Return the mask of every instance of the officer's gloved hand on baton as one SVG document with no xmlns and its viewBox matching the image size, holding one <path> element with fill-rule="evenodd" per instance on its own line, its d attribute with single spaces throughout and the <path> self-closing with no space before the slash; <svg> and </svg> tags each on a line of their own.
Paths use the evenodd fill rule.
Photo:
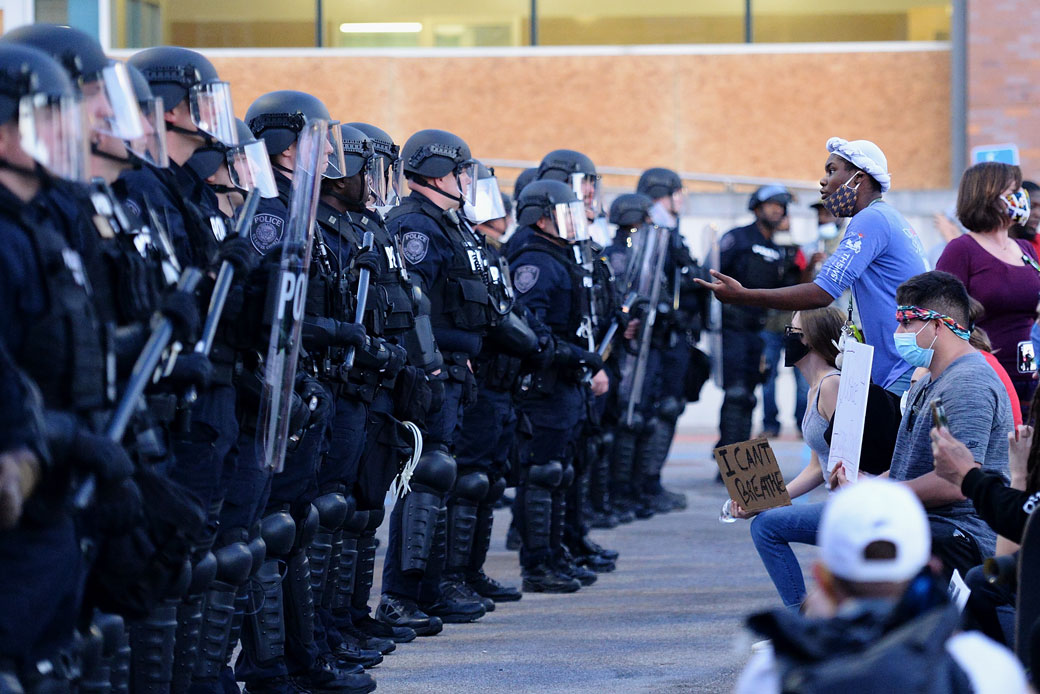
<svg viewBox="0 0 1040 694">
<path fill-rule="evenodd" d="M 177 289 L 172 289 L 162 297 L 160 307 L 161 314 L 171 321 L 173 329 L 173 339 L 184 344 L 191 344 L 198 338 L 201 322 L 198 305 L 198 301 L 193 292 Z"/>
<path fill-rule="evenodd" d="M 217 254 L 217 259 L 220 263 L 227 262 L 235 269 L 236 274 L 249 272 L 260 263 L 260 257 L 249 238 L 232 236 L 220 244 Z"/>
<path fill-rule="evenodd" d="M 379 252 L 373 248 L 360 250 L 352 261 L 353 266 L 355 270 L 367 269 L 370 273 L 376 273 L 380 270 Z"/>
</svg>

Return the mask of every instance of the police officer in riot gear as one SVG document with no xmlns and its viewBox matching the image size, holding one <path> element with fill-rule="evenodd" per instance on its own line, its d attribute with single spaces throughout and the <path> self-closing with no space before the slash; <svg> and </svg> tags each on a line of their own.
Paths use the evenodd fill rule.
<svg viewBox="0 0 1040 694">
<path fill-rule="evenodd" d="M 458 471 L 456 485 L 448 500 L 447 556 L 443 591 L 470 600 L 484 598 L 484 605 L 491 611 L 496 602 L 516 601 L 521 598 L 520 592 L 487 576 L 483 568 L 491 537 L 494 506 L 505 491 L 517 424 L 513 397 L 518 392 L 525 359 L 533 356 L 539 349 L 538 337 L 529 326 L 522 306 L 516 307 L 511 289 L 498 307 L 505 315 L 489 332 L 479 353 L 472 362 L 478 388 L 476 401 L 465 410 L 456 452 Z M 494 171 L 481 164 L 478 169 L 474 202 L 465 206 L 464 212 L 469 222 L 484 235 L 492 271 L 505 276 L 509 269 L 501 256 L 499 239 L 505 231 L 507 213 Z"/>
<path fill-rule="evenodd" d="M 730 230 L 719 240 L 720 271 L 736 278 L 746 286 L 757 288 L 777 288 L 796 283 L 798 278 L 790 276 L 791 269 L 785 261 L 785 252 L 773 242 L 773 236 L 785 216 L 792 197 L 783 186 L 767 185 L 756 190 L 749 199 L 748 208 L 755 216 L 755 221 L 748 225 Z M 763 346 L 760 334 L 766 318 L 765 309 L 727 304 L 722 307 L 722 328 L 724 400 L 721 410 L 719 447 L 749 439 L 751 435 L 752 415 L 756 400 L 754 390 L 763 378 L 760 368 Z"/>
<path fill-rule="evenodd" d="M 606 381 L 602 371 L 602 357 L 588 349 L 589 341 L 578 335 L 589 314 L 588 295 L 583 289 L 584 272 L 571 253 L 571 244 L 582 236 L 586 220 L 584 206 L 567 184 L 557 181 L 537 181 L 526 186 L 517 204 L 518 232 L 526 230 L 532 240 L 510 258 L 517 298 L 534 314 L 543 337 L 553 342 L 553 358 L 534 375 L 519 408 L 530 418 L 533 428 L 533 439 L 523 452 L 521 478 L 514 509 L 522 537 L 521 558 L 524 591 L 547 592 L 574 592 L 581 585 L 563 553 L 563 523 L 567 490 L 574 481 L 575 440 L 586 414 L 586 378 L 594 374 Z M 605 391 L 605 381 L 597 385 Z"/>
<path fill-rule="evenodd" d="M 332 368 L 331 348 L 367 349 L 370 345 L 362 327 L 329 317 L 330 268 L 321 266 L 320 255 L 328 252 L 317 234 L 305 306 L 302 347 L 295 386 L 304 418 L 302 434 L 287 455 L 284 470 L 270 477 L 248 442 L 251 451 L 240 454 L 240 464 L 257 471 L 234 495 L 227 521 L 246 528 L 260 519 L 261 533 L 268 546 L 267 557 L 251 588 L 250 609 L 243 628 L 243 649 L 234 673 L 250 692 L 280 692 L 289 686 L 324 692 L 369 692 L 376 684 L 361 668 L 381 662 L 380 652 L 361 650 L 356 642 L 328 643 L 321 620 L 316 620 L 308 552 L 323 522 L 337 526 L 350 511 L 346 500 L 333 497 L 315 503 L 320 495 L 318 476 L 328 429 L 334 413 L 334 395 L 319 376 L 329 374 Z M 345 172 L 339 125 L 319 99 L 303 92 L 284 90 L 261 95 L 248 107 L 245 120 L 254 136 L 265 143 L 279 196 L 261 200 L 250 226 L 249 239 L 257 254 L 264 255 L 280 247 L 288 220 L 297 141 L 307 122 L 316 118 L 330 123 L 323 178 L 341 178 Z M 255 388 L 242 386 L 246 394 L 239 405 L 256 417 Z M 279 576 L 278 561 L 287 564 L 285 579 Z M 273 548 L 265 531 L 270 528 L 277 547 Z M 243 379 L 253 381 L 255 370 Z M 257 494 L 261 503 L 249 502 Z"/>
<path fill-rule="evenodd" d="M 115 376 L 108 367 L 107 333 L 99 319 L 80 253 L 68 245 L 50 216 L 50 202 L 40 194 L 56 180 L 85 181 L 87 162 L 78 155 L 84 131 L 79 96 L 61 65 L 39 50 L 6 42 L 0 45 L 0 211 L 0 266 L 7 281 L 0 297 L 5 316 L 0 339 L 14 362 L 38 385 L 45 417 L 51 456 L 37 455 L 39 479 L 16 527 L 0 534 L 0 553 L 5 559 L 0 578 L 0 668 L 27 692 L 69 690 L 72 635 L 79 613 L 86 570 L 71 509 L 71 494 L 89 473 L 99 483 L 95 500 L 129 502 L 131 463 L 123 449 L 98 433 L 112 403 Z M 97 505 L 86 510 L 79 520 L 91 524 L 105 520 Z M 136 521 L 134 508 L 126 508 L 131 523 Z"/>
<path fill-rule="evenodd" d="M 430 318 L 443 361 L 443 404 L 426 417 L 423 453 L 411 478 L 411 491 L 396 504 L 391 516 L 390 533 L 384 568 L 383 595 L 377 614 L 387 624 L 413 627 L 420 635 L 440 629 L 432 618 L 449 622 L 470 622 L 486 614 L 483 602 L 466 600 L 443 594 L 440 587 L 446 541 L 447 511 L 444 501 L 455 485 L 457 470 L 453 452 L 462 418 L 462 410 L 475 385 L 469 364 L 480 350 L 482 337 L 492 320 L 488 289 L 487 262 L 479 240 L 459 216 L 476 177 L 476 165 L 465 142 L 454 134 L 439 130 L 423 130 L 412 135 L 402 149 L 403 170 L 412 192 L 387 217 L 388 228 L 399 237 L 408 270 L 431 301 Z"/>
</svg>

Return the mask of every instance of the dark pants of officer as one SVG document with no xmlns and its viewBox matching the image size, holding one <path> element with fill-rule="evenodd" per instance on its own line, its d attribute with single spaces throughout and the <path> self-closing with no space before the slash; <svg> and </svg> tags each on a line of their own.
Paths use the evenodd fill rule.
<svg viewBox="0 0 1040 694">
<path fill-rule="evenodd" d="M 182 434 L 175 434 L 173 442 L 174 461 L 169 473 L 170 478 L 179 483 L 197 495 L 209 513 L 211 522 L 216 519 L 229 480 L 236 464 L 239 427 L 236 412 L 236 391 L 231 385 L 215 385 L 203 392 L 191 408 L 190 430 Z"/>
<path fill-rule="evenodd" d="M 383 592 L 425 603 L 436 602 L 440 596 L 439 585 L 444 565 L 444 543 L 435 541 L 426 564 L 426 570 L 404 572 L 401 567 L 401 550 L 404 539 L 402 529 L 404 504 L 396 503 L 390 517 L 389 534 L 383 573 Z M 452 380 L 444 381 L 444 399 L 441 409 L 427 416 L 427 433 L 424 437 L 424 449 L 440 446 L 450 451 L 457 436 L 462 420 L 463 383 Z"/>
<path fill-rule="evenodd" d="M 51 659 L 70 645 L 81 605 L 85 568 L 73 521 L 67 514 L 58 512 L 52 522 L 42 526 L 23 521 L 19 527 L 0 533 L 0 662 L 4 662 L 4 669 L 26 670 L 35 668 L 37 662 Z"/>
<path fill-rule="evenodd" d="M 756 401 L 754 390 L 761 380 L 760 366 L 764 344 L 758 331 L 727 329 L 722 333 L 724 400 L 720 415 L 720 438 L 717 445 L 722 446 L 747 440 L 751 438 L 752 416 Z"/>
</svg>

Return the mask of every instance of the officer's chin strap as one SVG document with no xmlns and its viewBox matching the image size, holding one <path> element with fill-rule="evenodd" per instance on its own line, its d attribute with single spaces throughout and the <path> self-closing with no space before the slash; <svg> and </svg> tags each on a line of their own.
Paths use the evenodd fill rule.
<svg viewBox="0 0 1040 694">
<path fill-rule="evenodd" d="M 272 161 L 271 165 L 273 169 L 280 171 L 286 174 L 292 175 L 294 172 L 294 170 Z"/>
<path fill-rule="evenodd" d="M 32 169 L 15 165 L 0 157 L 0 169 L 8 170 L 21 175 L 27 178 L 34 178 L 44 187 L 49 187 L 53 180 L 51 176 L 41 164 L 35 161 Z"/>
<path fill-rule="evenodd" d="M 135 169 L 139 169 L 143 167 L 144 160 L 126 148 L 127 156 L 123 157 L 118 156 L 100 149 L 96 142 L 91 142 L 90 147 L 91 155 L 121 164 L 130 166 Z"/>
<path fill-rule="evenodd" d="M 190 130 L 168 122 L 165 127 L 167 131 L 181 134 L 186 136 L 199 138 L 203 140 L 207 146 L 223 146 L 225 145 L 209 134 L 199 129 Z"/>
<path fill-rule="evenodd" d="M 414 441 L 413 452 L 410 460 L 406 463 L 401 471 L 394 479 L 389 490 L 390 498 L 403 498 L 411 491 L 410 480 L 422 454 L 423 444 L 422 434 L 417 425 L 409 421 L 403 421 L 404 426 L 412 433 Z"/>
<path fill-rule="evenodd" d="M 437 192 L 441 195 L 455 202 L 460 206 L 459 209 L 462 209 L 466 201 L 462 195 L 454 195 L 445 191 L 432 183 L 429 179 L 424 179 L 424 183 L 422 185 Z M 458 185 L 459 190 L 461 191 L 461 185 Z M 456 180 L 458 184 L 458 177 L 456 174 Z"/>
<path fill-rule="evenodd" d="M 329 190 L 323 192 L 323 195 L 326 195 L 341 202 L 348 210 L 355 211 L 361 211 L 367 208 L 362 201 L 349 198 L 346 195 Z"/>
</svg>

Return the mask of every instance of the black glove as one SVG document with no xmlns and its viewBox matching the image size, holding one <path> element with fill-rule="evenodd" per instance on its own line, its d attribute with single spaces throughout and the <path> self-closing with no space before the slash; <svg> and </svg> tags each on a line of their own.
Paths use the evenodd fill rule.
<svg viewBox="0 0 1040 694">
<path fill-rule="evenodd" d="M 313 426 L 325 420 L 331 412 L 333 404 L 330 394 L 318 380 L 305 375 L 302 380 L 298 390 L 303 403 L 310 411 L 310 416 L 307 426 Z"/>
<path fill-rule="evenodd" d="M 368 338 L 365 329 L 363 325 L 350 322 L 338 322 L 335 336 L 337 344 L 351 346 L 361 349 L 366 347 Z"/>
<path fill-rule="evenodd" d="M 588 369 L 590 373 L 595 374 L 603 368 L 603 359 L 598 353 L 579 349 L 579 361 L 580 365 Z"/>
<path fill-rule="evenodd" d="M 193 386 L 200 391 L 208 388 L 212 381 L 213 375 L 213 366 L 208 357 L 203 354 L 194 352 L 185 352 L 178 355 L 173 370 L 167 378 L 173 384 L 184 387 Z"/>
<path fill-rule="evenodd" d="M 357 270 L 364 269 L 368 269 L 372 274 L 377 273 L 380 269 L 379 251 L 374 248 L 373 249 L 360 251 L 356 254 L 352 262 L 353 267 Z"/>
<path fill-rule="evenodd" d="M 140 524 L 143 516 L 143 499 L 139 488 L 133 479 L 128 478 L 117 481 L 99 485 L 94 500 L 93 513 L 97 529 L 103 533 L 111 535 L 117 535 L 127 532 Z"/>
<path fill-rule="evenodd" d="M 477 402 L 479 390 L 475 375 L 467 369 L 466 371 L 461 400 L 464 408 L 471 406 Z"/>
<path fill-rule="evenodd" d="M 540 371 L 550 366 L 553 362 L 556 350 L 555 346 L 555 342 L 550 335 L 542 335 L 539 339 L 539 348 L 537 352 L 526 360 L 533 370 Z"/>
<path fill-rule="evenodd" d="M 101 435 L 95 434 L 78 427 L 71 441 L 71 447 L 67 452 L 68 460 L 95 475 L 99 483 L 115 482 L 129 477 L 133 472 L 133 464 L 123 447 Z"/>
<path fill-rule="evenodd" d="M 217 257 L 220 262 L 226 261 L 235 268 L 236 273 L 246 273 L 258 265 L 260 257 L 248 238 L 232 236 L 224 240 L 218 248 Z"/>
<path fill-rule="evenodd" d="M 288 434 L 291 436 L 301 433 L 309 424 L 311 416 L 311 411 L 308 404 L 301 398 L 299 394 L 294 391 L 290 393 L 291 399 L 289 411 L 289 427 Z"/>
<path fill-rule="evenodd" d="M 430 396 L 430 404 L 427 412 L 436 412 L 443 406 L 445 395 L 444 376 L 443 372 L 440 374 L 429 376 Z"/>
<path fill-rule="evenodd" d="M 160 304 L 160 310 L 163 316 L 169 319 L 173 323 L 174 339 L 184 344 L 193 346 L 198 337 L 201 324 L 197 298 L 191 293 L 175 289 L 165 294 L 162 298 Z"/>
<path fill-rule="evenodd" d="M 385 365 L 382 370 L 388 379 L 394 378 L 405 366 L 408 357 L 407 350 L 400 346 L 389 342 L 384 342 L 383 347 L 388 350 L 389 354 Z"/>
</svg>

